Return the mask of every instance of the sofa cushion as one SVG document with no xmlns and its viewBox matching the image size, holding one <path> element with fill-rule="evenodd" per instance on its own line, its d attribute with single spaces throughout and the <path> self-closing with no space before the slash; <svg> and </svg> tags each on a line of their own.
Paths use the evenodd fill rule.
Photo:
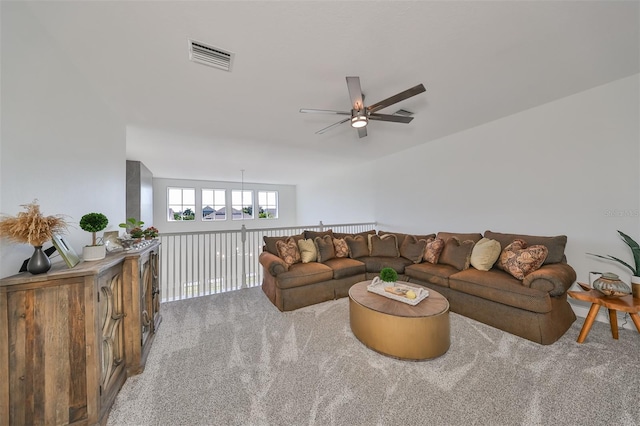
<svg viewBox="0 0 640 426">
<path fill-rule="evenodd" d="M 411 261 L 402 257 L 386 257 L 370 256 L 367 256 L 356 259 L 363 262 L 364 262 L 366 266 L 366 272 L 377 273 L 381 271 L 384 267 L 388 267 L 392 268 L 399 274 L 403 274 L 406 266 L 414 264 Z"/>
<path fill-rule="evenodd" d="M 548 250 L 546 246 L 540 245 L 527 246 L 527 243 L 523 240 L 517 239 L 502 250 L 500 257 L 500 261 L 503 269 L 517 279 L 522 280 L 530 273 L 540 268 L 547 256 Z"/>
<path fill-rule="evenodd" d="M 349 248 L 345 240 L 341 238 L 333 238 L 334 249 L 335 253 L 335 257 L 339 258 L 343 258 L 348 257 L 349 253 Z"/>
<path fill-rule="evenodd" d="M 469 269 L 471 252 L 475 243 L 471 240 L 467 240 L 462 242 L 456 237 L 451 237 L 446 241 L 438 262 L 439 263 L 446 264 L 454 267 L 459 270 Z"/>
<path fill-rule="evenodd" d="M 364 236 L 366 242 L 367 240 L 367 236 L 370 235 L 375 235 L 377 231 L 373 230 L 368 230 L 370 231 L 366 231 L 354 233 L 345 233 L 333 232 L 334 239 L 335 238 L 345 238 L 348 236 L 350 236 L 354 237 L 360 235 L 360 236 Z"/>
<path fill-rule="evenodd" d="M 305 239 L 310 239 L 315 240 L 316 237 L 322 237 L 326 235 L 328 235 L 334 238 L 333 231 L 330 229 L 326 231 L 317 231 L 305 230 L 303 233 Z"/>
<path fill-rule="evenodd" d="M 313 240 L 309 239 L 299 239 L 298 242 L 298 247 L 300 252 L 302 264 L 303 263 L 315 262 L 317 259 L 317 249 Z"/>
<path fill-rule="evenodd" d="M 287 265 L 289 267 L 293 264 L 301 262 L 301 258 L 300 253 L 297 242 L 294 238 L 290 237 L 285 240 L 279 240 L 276 242 L 276 246 L 278 253 L 278 255 Z"/>
<path fill-rule="evenodd" d="M 465 293 L 510 306 L 534 312 L 542 313 L 546 313 L 551 311 L 552 306 L 549 294 L 544 291 L 529 288 L 522 285 L 520 281 L 505 272 L 494 269 L 487 271 L 479 271 L 473 268 L 467 270 L 455 273 L 449 277 L 449 288 Z"/>
<path fill-rule="evenodd" d="M 333 271 L 329 266 L 316 262 L 312 262 L 308 263 L 298 263 L 294 264 L 285 272 L 278 274 L 277 279 L 277 286 L 282 289 L 298 287 L 330 280 L 333 278 Z"/>
<path fill-rule="evenodd" d="M 333 238 L 329 235 L 325 235 L 322 237 L 315 237 L 314 242 L 316 246 L 318 256 L 316 261 L 323 263 L 330 259 L 335 258 L 335 251 L 333 243 Z"/>
<path fill-rule="evenodd" d="M 436 238 L 426 242 L 427 243 L 425 247 L 424 260 L 427 262 L 434 264 L 438 263 L 439 258 L 445 245 L 445 241 L 440 238 Z"/>
<path fill-rule="evenodd" d="M 437 237 L 442 239 L 446 242 L 449 238 L 454 237 L 458 238 L 461 242 L 469 240 L 472 240 L 474 243 L 480 240 L 483 236 L 479 233 L 458 233 L 442 232 L 438 232 Z"/>
<path fill-rule="evenodd" d="M 565 261 L 564 254 L 567 241 L 567 235 L 551 236 L 536 236 L 521 234 L 509 234 L 494 232 L 487 230 L 484 235 L 485 237 L 497 240 L 501 245 L 504 248 L 515 240 L 520 239 L 526 241 L 528 245 L 544 245 L 548 250 L 548 255 L 544 262 L 546 264 L 560 263 Z"/>
<path fill-rule="evenodd" d="M 416 279 L 424 282 L 434 284 L 443 287 L 449 287 L 448 277 L 460 271 L 452 266 L 443 264 L 434 264 L 427 262 L 417 264 L 413 264 L 406 267 L 404 273 L 410 278 Z"/>
<path fill-rule="evenodd" d="M 471 255 L 470 261 L 470 265 L 477 269 L 483 271 L 487 271 L 491 269 L 501 254 L 501 247 L 498 241 L 487 238 L 483 238 L 474 245 Z"/>
<path fill-rule="evenodd" d="M 401 256 L 410 260 L 414 263 L 420 263 L 423 259 L 424 253 L 427 243 L 427 239 L 422 239 L 418 240 L 415 236 L 411 235 L 407 235 L 404 239 L 403 243 L 400 246 L 399 251 Z"/>
<path fill-rule="evenodd" d="M 354 236 L 348 236 L 344 238 L 348 246 L 349 250 L 349 257 L 354 258 L 358 258 L 369 255 L 368 238 L 364 236 L 360 235 Z"/>
<path fill-rule="evenodd" d="M 435 234 L 419 235 L 401 233 L 397 232 L 379 231 L 378 230 L 378 234 L 379 236 L 388 235 L 395 235 L 397 240 L 398 247 L 401 247 L 404 242 L 405 238 L 409 236 L 412 236 L 416 238 L 416 240 L 422 240 L 420 239 L 428 240 L 431 238 L 435 238 Z"/>
<path fill-rule="evenodd" d="M 277 256 L 278 256 L 278 251 L 276 245 L 276 241 L 283 241 L 290 237 L 288 236 L 268 236 L 264 235 L 263 238 L 265 250 Z M 298 240 L 303 238 L 303 233 L 291 236 L 293 238 L 297 241 Z"/>
<path fill-rule="evenodd" d="M 364 263 L 360 261 L 348 258 L 334 258 L 327 261 L 325 265 L 329 266 L 333 271 L 333 279 L 340 279 L 353 276 L 359 274 L 364 274 L 366 269 Z"/>
<path fill-rule="evenodd" d="M 374 235 L 370 236 L 370 256 L 393 257 L 399 257 L 399 252 L 398 248 L 397 239 L 395 235 L 391 234 L 387 234 L 382 236 Z"/>
</svg>

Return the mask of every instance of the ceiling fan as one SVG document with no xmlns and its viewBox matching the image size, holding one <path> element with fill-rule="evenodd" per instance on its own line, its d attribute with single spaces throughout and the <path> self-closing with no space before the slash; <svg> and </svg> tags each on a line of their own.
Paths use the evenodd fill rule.
<svg viewBox="0 0 640 426">
<path fill-rule="evenodd" d="M 360 79 L 356 76 L 347 76 L 346 78 L 351 104 L 351 111 L 342 111 L 311 109 L 300 109 L 300 113 L 318 113 L 344 115 L 351 116 L 322 129 L 316 132 L 316 134 L 321 134 L 339 125 L 349 121 L 351 122 L 351 126 L 357 129 L 360 138 L 367 136 L 367 132 L 366 127 L 369 120 L 373 120 L 393 122 L 406 124 L 412 121 L 413 117 L 401 115 L 379 114 L 378 111 L 401 101 L 426 91 L 424 85 L 420 84 L 374 104 L 367 106 L 364 105 L 364 96 L 361 90 Z"/>
</svg>

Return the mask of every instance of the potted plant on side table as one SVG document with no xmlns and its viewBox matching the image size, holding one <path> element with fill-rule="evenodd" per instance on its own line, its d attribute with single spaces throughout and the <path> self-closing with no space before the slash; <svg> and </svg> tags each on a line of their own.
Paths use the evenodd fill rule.
<svg viewBox="0 0 640 426">
<path fill-rule="evenodd" d="M 143 233 L 146 240 L 151 240 L 157 237 L 159 233 L 158 229 L 152 226 L 149 227 L 143 230 Z"/>
<path fill-rule="evenodd" d="M 105 246 L 97 241 L 96 233 L 105 229 L 108 224 L 108 219 L 103 213 L 89 213 L 82 216 L 80 223 L 80 227 L 84 230 L 92 233 L 92 244 L 83 247 L 83 259 L 86 261 L 94 261 L 104 259 L 106 255 L 106 251 Z"/>
<path fill-rule="evenodd" d="M 632 293 L 634 298 L 640 298 L 640 245 L 628 235 L 618 230 L 618 232 L 624 242 L 631 249 L 634 262 L 634 266 L 616 257 L 609 255 L 604 256 L 596 254 L 588 253 L 597 257 L 617 262 L 629 269 L 632 275 L 631 280 Z"/>
</svg>

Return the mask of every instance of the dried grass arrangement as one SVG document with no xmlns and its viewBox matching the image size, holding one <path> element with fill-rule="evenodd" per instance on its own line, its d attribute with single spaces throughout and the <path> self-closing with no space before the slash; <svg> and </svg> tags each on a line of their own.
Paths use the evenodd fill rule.
<svg viewBox="0 0 640 426">
<path fill-rule="evenodd" d="M 53 235 L 66 231 L 68 225 L 63 215 L 49 216 L 43 216 L 36 199 L 32 203 L 21 205 L 26 211 L 19 213 L 15 216 L 2 215 L 0 218 L 0 236 L 18 243 L 27 243 L 37 247 L 51 240 Z"/>
</svg>

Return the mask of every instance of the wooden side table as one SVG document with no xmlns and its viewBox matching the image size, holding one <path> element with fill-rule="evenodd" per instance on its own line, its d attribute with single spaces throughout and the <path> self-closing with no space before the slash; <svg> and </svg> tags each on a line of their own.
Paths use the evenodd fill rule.
<svg viewBox="0 0 640 426">
<path fill-rule="evenodd" d="M 631 318 L 639 333 L 640 333 L 640 317 L 638 314 L 640 311 L 640 299 L 634 298 L 630 295 L 619 297 L 612 297 L 606 296 L 587 285 L 582 283 L 577 283 L 584 291 L 567 291 L 568 295 L 575 299 L 592 303 L 584 324 L 577 340 L 578 343 L 583 343 L 589 332 L 594 322 L 600 307 L 603 306 L 608 309 L 612 335 L 614 339 L 618 339 L 618 328 L 616 311 L 620 311 L 629 313 Z"/>
</svg>

